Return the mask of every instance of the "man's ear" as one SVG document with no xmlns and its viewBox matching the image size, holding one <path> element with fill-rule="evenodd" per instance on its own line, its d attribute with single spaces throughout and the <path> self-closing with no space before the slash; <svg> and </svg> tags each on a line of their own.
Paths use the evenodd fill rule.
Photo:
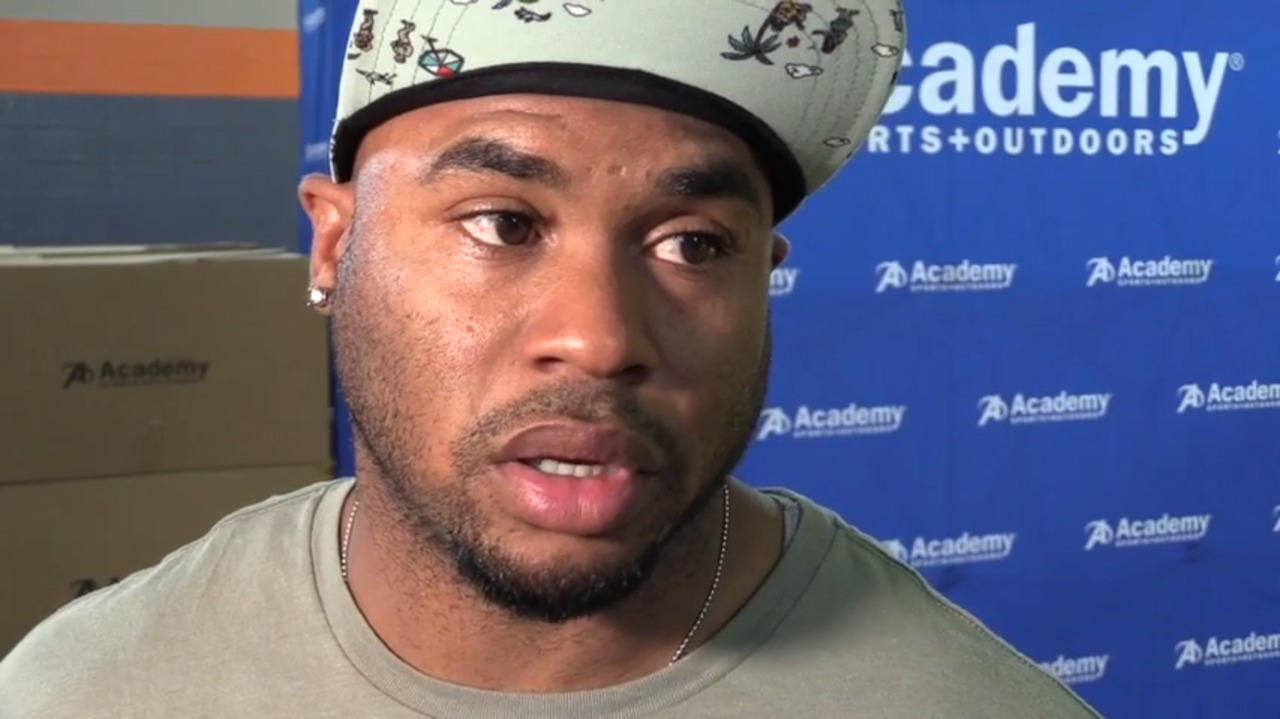
<svg viewBox="0 0 1280 719">
<path fill-rule="evenodd" d="M 791 246 L 789 241 L 780 233 L 775 232 L 773 236 L 771 251 L 771 270 L 777 268 L 786 260 L 790 253 Z"/>
<path fill-rule="evenodd" d="M 302 179 L 299 188 L 299 200 L 312 225 L 312 239 L 310 257 L 310 287 L 329 295 L 337 291 L 338 261 L 345 248 L 354 208 L 354 192 L 350 184 L 339 184 L 323 174 L 312 174 Z M 318 307 L 322 311 L 327 312 L 327 307 Z"/>
</svg>

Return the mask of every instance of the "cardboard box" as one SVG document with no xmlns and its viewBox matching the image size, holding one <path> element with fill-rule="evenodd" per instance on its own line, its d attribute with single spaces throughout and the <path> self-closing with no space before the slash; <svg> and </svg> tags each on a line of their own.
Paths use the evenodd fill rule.
<svg viewBox="0 0 1280 719">
<path fill-rule="evenodd" d="M 244 467 L 315 465 L 331 461 L 330 368 L 326 322 L 304 305 L 309 272 L 307 258 L 279 250 L 241 245 L 218 246 L 22 248 L 0 247 L 0 322 L 5 334 L 0 362 L 0 483 Z"/>
<path fill-rule="evenodd" d="M 0 484 L 0 621 L 0 658 L 9 652 L 26 633 L 68 601 L 152 565 L 171 552 L 207 533 L 219 519 L 238 509 L 332 477 L 330 465 L 197 472 L 61 481 Z"/>
</svg>

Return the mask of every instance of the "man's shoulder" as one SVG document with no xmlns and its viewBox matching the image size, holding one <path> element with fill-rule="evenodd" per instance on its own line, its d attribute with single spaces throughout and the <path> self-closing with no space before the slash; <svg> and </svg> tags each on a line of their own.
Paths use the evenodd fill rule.
<svg viewBox="0 0 1280 719">
<path fill-rule="evenodd" d="M 846 522 L 837 513 L 802 498 L 805 510 L 834 525 L 833 538 L 823 564 L 783 630 L 789 635 L 803 634 L 806 644 L 819 649 L 808 656 L 821 657 L 833 681 L 847 687 L 856 686 L 857 701 L 883 701 L 886 710 L 898 702 L 925 710 L 946 709 L 948 716 L 1017 716 L 1085 719 L 1099 716 L 1070 689 L 988 628 L 983 622 L 935 590 L 916 569 L 900 559 L 889 547 Z"/>
<path fill-rule="evenodd" d="M 182 671 L 199 672 L 199 655 L 213 645 L 233 644 L 244 631 L 254 631 L 245 624 L 268 605 L 273 592 L 298 583 L 289 579 L 310 565 L 311 517 L 331 482 L 323 482 L 270 498 L 226 515 L 202 536 L 166 555 L 156 564 L 69 603 L 39 624 L 0 662 L 0 716 L 20 718 L 69 711 L 128 706 L 129 692 Z"/>
</svg>

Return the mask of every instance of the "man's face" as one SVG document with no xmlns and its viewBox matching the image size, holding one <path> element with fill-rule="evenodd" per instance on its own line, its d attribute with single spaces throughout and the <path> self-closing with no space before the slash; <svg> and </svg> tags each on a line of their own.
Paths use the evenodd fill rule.
<svg viewBox="0 0 1280 719">
<path fill-rule="evenodd" d="M 558 622 L 598 611 L 631 593 L 653 569 L 668 540 L 714 497 L 745 449 L 763 401 L 769 361 L 768 274 L 787 249 L 772 233 L 768 187 L 744 145 L 726 132 L 684 116 L 619 103 L 539 96 L 506 96 L 444 104 L 398 117 L 371 133 L 361 147 L 354 183 L 339 188 L 311 178 L 302 191 L 316 228 L 312 279 L 336 290 L 332 311 L 337 365 L 360 447 L 402 523 L 421 541 L 416 550 L 442 555 L 486 598 L 521 616 Z"/>
</svg>

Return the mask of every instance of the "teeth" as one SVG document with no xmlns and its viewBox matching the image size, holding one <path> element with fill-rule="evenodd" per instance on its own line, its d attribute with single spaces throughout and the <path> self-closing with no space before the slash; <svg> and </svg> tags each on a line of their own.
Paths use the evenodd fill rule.
<svg viewBox="0 0 1280 719">
<path fill-rule="evenodd" d="M 531 463 L 534 468 L 546 474 L 579 478 L 593 477 L 602 474 L 605 469 L 604 465 L 567 463 L 549 459 L 542 459 Z"/>
</svg>

